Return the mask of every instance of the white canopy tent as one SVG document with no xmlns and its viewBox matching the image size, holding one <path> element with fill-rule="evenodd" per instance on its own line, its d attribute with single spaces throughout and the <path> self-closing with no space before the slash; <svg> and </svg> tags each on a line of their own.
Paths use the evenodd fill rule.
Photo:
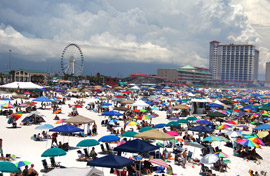
<svg viewBox="0 0 270 176">
<path fill-rule="evenodd" d="M 134 102 L 136 103 L 131 104 L 131 106 L 143 107 L 147 107 L 150 105 L 141 100 L 138 101 Z"/>
<path fill-rule="evenodd" d="M 3 85 L 1 85 L 0 88 L 15 89 L 40 89 L 44 87 L 38 85 L 31 82 L 12 82 L 14 83 L 10 83 Z"/>
<path fill-rule="evenodd" d="M 47 176 L 104 176 L 104 175 L 103 171 L 101 171 L 95 168 L 85 167 L 87 168 L 81 168 L 72 167 L 68 168 L 56 168 L 51 171 L 42 175 Z"/>
</svg>

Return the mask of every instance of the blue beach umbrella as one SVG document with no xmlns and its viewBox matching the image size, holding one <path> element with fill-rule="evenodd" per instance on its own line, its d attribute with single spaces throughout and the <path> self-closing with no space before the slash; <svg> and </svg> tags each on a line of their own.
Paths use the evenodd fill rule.
<svg viewBox="0 0 270 176">
<path fill-rule="evenodd" d="M 160 123 L 160 124 L 155 125 L 154 128 L 163 128 L 167 126 L 168 126 L 168 125 L 164 123 Z"/>
<path fill-rule="evenodd" d="M 119 138 L 121 137 L 119 137 L 115 135 L 111 134 L 112 135 L 107 135 L 102 137 L 97 141 L 102 142 L 115 142 L 121 139 Z"/>
</svg>

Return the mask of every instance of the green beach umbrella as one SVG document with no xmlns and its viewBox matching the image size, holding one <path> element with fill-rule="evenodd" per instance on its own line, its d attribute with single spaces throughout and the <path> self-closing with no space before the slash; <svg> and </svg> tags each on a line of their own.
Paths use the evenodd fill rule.
<svg viewBox="0 0 270 176">
<path fill-rule="evenodd" d="M 16 172 L 16 174 L 19 170 L 18 169 L 15 165 L 15 164 L 12 163 L 7 161 L 0 161 L 0 172 L 9 172 L 7 173 Z"/>
<path fill-rule="evenodd" d="M 49 149 L 48 149 L 42 153 L 41 157 L 49 157 L 62 156 L 66 155 L 66 151 L 62 150 L 64 149 L 58 148 L 51 148 Z"/>
<path fill-rule="evenodd" d="M 171 126 L 177 127 L 181 125 L 176 121 L 172 121 L 170 122 L 166 125 Z"/>
<path fill-rule="evenodd" d="M 99 142 L 97 140 L 93 139 L 86 139 L 81 141 L 75 146 L 80 147 L 89 147 L 99 145 Z"/>
<path fill-rule="evenodd" d="M 147 112 L 147 110 L 145 109 L 140 109 L 140 112 Z"/>
<path fill-rule="evenodd" d="M 205 137 L 202 141 L 220 141 L 220 139 L 214 136 L 207 136 L 209 137 Z"/>
<path fill-rule="evenodd" d="M 189 123 L 188 120 L 184 119 L 180 119 L 176 121 L 179 123 L 183 123 L 188 124 Z"/>
<path fill-rule="evenodd" d="M 142 128 L 138 131 L 141 132 L 147 131 L 153 129 L 152 127 L 148 126 Z"/>
<path fill-rule="evenodd" d="M 224 141 L 225 142 L 230 141 L 228 139 L 223 136 L 215 136 L 221 140 L 219 141 Z"/>
<path fill-rule="evenodd" d="M 15 166 L 19 168 L 20 167 L 21 167 L 31 164 L 31 162 L 27 161 L 20 161 L 16 163 L 15 162 Z"/>
<path fill-rule="evenodd" d="M 186 118 L 186 120 L 189 120 L 194 121 L 192 120 L 196 120 L 198 119 L 194 116 L 191 116 L 191 117 Z"/>
<path fill-rule="evenodd" d="M 139 133 L 132 131 L 127 131 L 125 132 L 120 136 L 123 137 L 132 137 L 137 134 Z"/>
</svg>

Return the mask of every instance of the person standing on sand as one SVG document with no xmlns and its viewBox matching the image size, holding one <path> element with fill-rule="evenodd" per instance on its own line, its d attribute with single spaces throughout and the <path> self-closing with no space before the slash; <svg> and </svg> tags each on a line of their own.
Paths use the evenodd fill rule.
<svg viewBox="0 0 270 176">
<path fill-rule="evenodd" d="M 51 145 L 52 147 L 54 142 L 58 147 L 57 141 L 58 133 L 53 133 L 52 136 L 52 141 Z"/>
</svg>

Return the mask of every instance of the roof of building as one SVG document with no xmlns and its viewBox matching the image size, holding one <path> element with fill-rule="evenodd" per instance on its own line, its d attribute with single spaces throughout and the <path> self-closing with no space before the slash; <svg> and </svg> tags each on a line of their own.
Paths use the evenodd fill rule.
<svg viewBox="0 0 270 176">
<path fill-rule="evenodd" d="M 253 45 L 241 44 L 233 45 L 235 44 L 231 44 L 227 45 L 218 45 L 221 46 L 255 46 Z"/>
<path fill-rule="evenodd" d="M 188 65 L 184 66 L 179 68 L 182 69 L 188 69 L 192 70 L 197 69 L 195 67 Z"/>
<path fill-rule="evenodd" d="M 212 73 L 208 72 L 197 71 L 193 70 L 194 71 L 190 70 L 185 70 L 179 69 L 176 71 L 180 72 L 184 72 L 191 73 L 199 74 L 212 75 Z"/>
<path fill-rule="evenodd" d="M 210 43 L 221 43 L 219 41 L 213 40 L 215 41 L 211 41 Z"/>
<path fill-rule="evenodd" d="M 39 70 L 25 69 L 20 69 L 16 71 L 22 70 L 30 73 L 46 73 L 46 72 Z"/>
</svg>

